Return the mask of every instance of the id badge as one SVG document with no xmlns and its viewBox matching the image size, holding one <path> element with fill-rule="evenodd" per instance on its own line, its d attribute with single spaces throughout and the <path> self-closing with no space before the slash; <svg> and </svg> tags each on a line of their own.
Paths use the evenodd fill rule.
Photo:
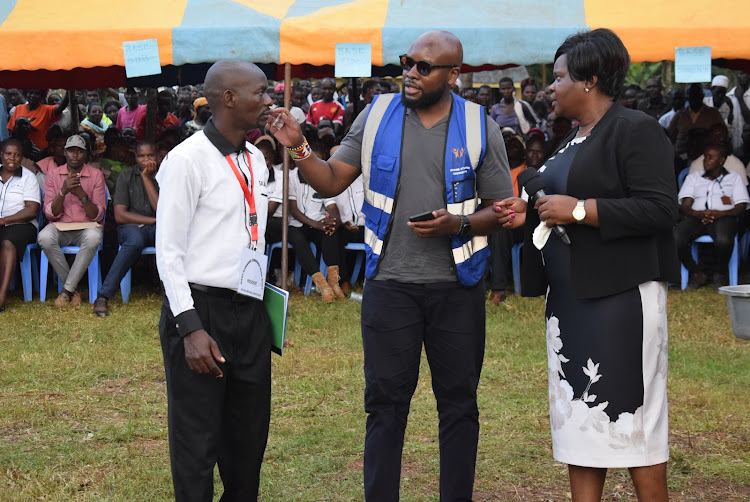
<svg viewBox="0 0 750 502">
<path fill-rule="evenodd" d="M 240 269 L 240 277 L 237 289 L 237 293 L 260 300 L 263 299 L 265 288 L 265 281 L 267 262 L 267 258 L 264 254 L 249 248 L 244 248 L 241 258 Z"/>
<path fill-rule="evenodd" d="M 729 196 L 725 195 L 724 194 L 721 198 L 722 204 L 727 205 L 732 205 L 732 200 Z"/>
</svg>

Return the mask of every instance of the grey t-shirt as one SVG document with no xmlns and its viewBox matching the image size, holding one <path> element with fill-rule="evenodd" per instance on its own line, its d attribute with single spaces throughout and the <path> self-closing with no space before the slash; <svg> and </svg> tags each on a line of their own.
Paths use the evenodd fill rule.
<svg viewBox="0 0 750 502">
<path fill-rule="evenodd" d="M 120 174 L 117 179 L 113 201 L 113 205 L 126 205 L 129 211 L 148 217 L 155 217 L 155 212 L 150 203 L 141 174 L 142 171 L 136 165 L 127 169 Z M 158 190 L 158 184 L 154 179 L 154 182 Z"/>
<path fill-rule="evenodd" d="M 454 269 L 449 237 L 421 238 L 414 234 L 407 224 L 409 216 L 446 207 L 444 164 L 449 116 L 445 117 L 428 130 L 424 127 L 416 112 L 407 108 L 404 130 L 399 187 L 393 210 L 392 228 L 382 251 L 380 264 L 374 279 L 413 283 L 455 282 L 458 278 Z M 482 199 L 502 199 L 514 195 L 503 138 L 498 125 L 493 121 L 487 120 L 487 146 L 484 160 L 476 172 L 478 196 Z M 332 158 L 361 169 L 361 147 L 364 124 L 369 111 L 369 105 L 359 115 Z"/>
</svg>

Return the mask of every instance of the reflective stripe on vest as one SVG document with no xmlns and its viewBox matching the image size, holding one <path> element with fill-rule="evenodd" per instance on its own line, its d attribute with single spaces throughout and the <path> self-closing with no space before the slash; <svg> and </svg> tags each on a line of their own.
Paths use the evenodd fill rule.
<svg viewBox="0 0 750 502">
<path fill-rule="evenodd" d="M 401 164 L 400 154 L 405 114 L 400 94 L 377 95 L 370 107 L 363 130 L 361 160 L 365 198 L 362 211 L 365 215 L 366 277 L 371 278 L 375 276 L 380 258 L 387 243 L 387 234 L 390 228 Z M 482 208 L 477 197 L 475 172 L 481 165 L 486 149 L 486 115 L 483 107 L 453 95 L 444 160 L 446 209 L 452 214 L 469 215 Z M 460 237 L 451 235 L 452 256 L 460 282 L 466 285 L 476 284 L 483 276 L 489 254 L 487 236 Z"/>
</svg>

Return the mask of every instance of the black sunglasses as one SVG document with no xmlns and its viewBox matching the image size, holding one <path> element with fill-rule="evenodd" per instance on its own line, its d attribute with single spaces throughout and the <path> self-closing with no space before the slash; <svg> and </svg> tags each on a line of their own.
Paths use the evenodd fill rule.
<svg viewBox="0 0 750 502">
<path fill-rule="evenodd" d="M 402 69 L 408 72 L 416 65 L 419 74 L 426 77 L 431 73 L 433 69 L 446 68 L 454 68 L 459 66 L 457 65 L 435 65 L 425 61 L 416 61 L 408 55 L 404 54 L 399 56 Z"/>
</svg>

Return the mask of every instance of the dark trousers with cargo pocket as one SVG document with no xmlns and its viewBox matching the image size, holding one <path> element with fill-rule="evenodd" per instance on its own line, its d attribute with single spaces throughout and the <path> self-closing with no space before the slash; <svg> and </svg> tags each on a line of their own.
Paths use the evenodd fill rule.
<svg viewBox="0 0 750 502">
<path fill-rule="evenodd" d="M 484 355 L 485 339 L 485 292 L 484 281 L 470 288 L 457 283 L 409 284 L 390 281 L 367 281 L 364 290 L 361 319 L 366 387 L 365 394 L 365 409 L 367 416 L 364 462 L 364 487 L 366 500 L 373 502 L 398 501 L 404 436 L 412 396 L 416 388 L 423 344 L 432 377 L 432 386 L 437 402 L 439 425 L 440 465 L 440 498 L 442 502 L 472 501 L 479 431 L 477 389 Z"/>
<path fill-rule="evenodd" d="M 217 363 L 224 374 L 223 378 L 198 374 L 189 369 L 185 360 L 184 341 L 178 334 L 167 300 L 163 304 L 159 328 L 166 372 L 170 456 L 176 502 L 210 502 L 213 498 L 213 471 L 217 463 L 224 488 L 221 502 L 254 501 L 258 497 L 259 475 L 268 435 L 270 416 L 271 366 L 271 334 L 269 321 L 263 302 L 240 296 L 219 296 L 193 290 L 194 305 L 206 331 L 217 343 L 226 363 Z"/>
</svg>

